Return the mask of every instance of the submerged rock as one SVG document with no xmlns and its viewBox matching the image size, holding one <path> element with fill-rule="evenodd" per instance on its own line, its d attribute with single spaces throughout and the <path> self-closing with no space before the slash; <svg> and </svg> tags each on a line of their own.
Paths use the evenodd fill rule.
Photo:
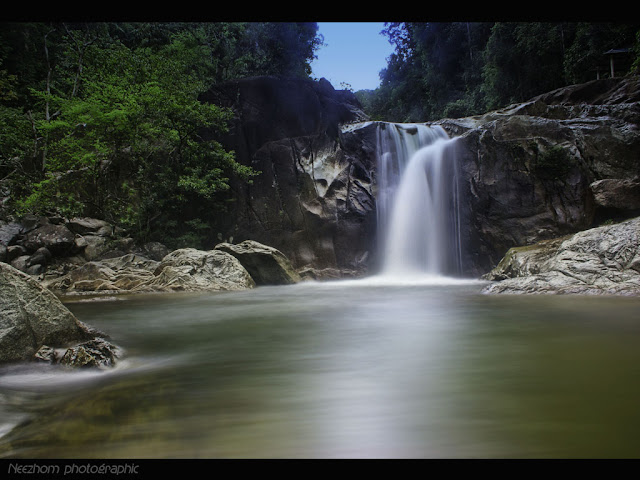
<svg viewBox="0 0 640 480">
<path fill-rule="evenodd" d="M 100 334 L 78 320 L 61 302 L 55 295 L 30 276 L 4 263 L 0 263 L 0 335 L 0 363 L 31 360 L 36 354 L 38 359 L 51 359 L 51 351 L 42 347 L 57 348 L 68 348 L 79 342 L 95 340 Z"/>
<path fill-rule="evenodd" d="M 296 272 L 288 259 L 283 253 L 276 249 L 251 240 L 248 240 L 236 245 L 225 243 L 218 244 L 215 249 L 229 253 L 239 260 L 249 273 L 257 285 L 281 285 L 297 283 L 301 280 L 300 275 Z"/>
<path fill-rule="evenodd" d="M 102 339 L 98 338 L 83 343 L 67 349 L 58 363 L 67 366 L 84 368 L 91 367 L 102 368 L 114 366 L 119 355 L 117 347 Z"/>
<path fill-rule="evenodd" d="M 567 237 L 530 246 L 511 249 L 497 267 L 485 277 L 490 280 L 501 280 L 486 287 L 483 293 L 502 293 L 595 294 L 640 295 L 640 217 L 617 224 L 603 226 L 583 231 Z"/>
</svg>

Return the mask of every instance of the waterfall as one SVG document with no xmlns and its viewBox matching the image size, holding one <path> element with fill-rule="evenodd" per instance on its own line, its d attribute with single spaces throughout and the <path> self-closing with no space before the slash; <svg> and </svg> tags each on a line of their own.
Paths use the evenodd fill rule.
<svg viewBox="0 0 640 480">
<path fill-rule="evenodd" d="M 457 168 L 455 154 L 455 139 L 450 139 L 442 128 L 415 124 L 379 123 L 377 135 L 378 188 L 377 199 L 378 225 L 378 240 L 382 275 L 404 277 L 418 275 L 449 276 L 461 273 L 460 221 Z"/>
</svg>

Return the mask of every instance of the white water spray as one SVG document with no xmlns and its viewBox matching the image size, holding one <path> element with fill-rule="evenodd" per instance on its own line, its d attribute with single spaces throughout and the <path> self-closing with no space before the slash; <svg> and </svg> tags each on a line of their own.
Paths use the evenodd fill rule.
<svg viewBox="0 0 640 480">
<path fill-rule="evenodd" d="M 455 154 L 455 140 L 451 139 L 441 127 L 428 127 L 424 125 L 381 123 L 378 130 L 378 195 L 377 199 L 379 251 L 381 256 L 381 275 L 387 277 L 406 277 L 426 276 L 432 278 L 459 274 L 461 269 L 460 226 L 458 182 Z"/>
</svg>

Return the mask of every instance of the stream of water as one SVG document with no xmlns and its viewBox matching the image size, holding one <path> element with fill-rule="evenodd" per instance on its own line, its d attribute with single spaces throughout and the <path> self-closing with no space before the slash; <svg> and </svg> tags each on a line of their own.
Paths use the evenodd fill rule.
<svg viewBox="0 0 640 480">
<path fill-rule="evenodd" d="M 637 407 L 640 401 L 640 299 L 566 296 L 497 297 L 479 294 L 480 283 L 442 280 L 410 285 L 389 284 L 380 277 L 367 280 L 257 288 L 249 291 L 191 295 L 156 295 L 67 304 L 78 318 L 110 334 L 113 342 L 126 349 L 120 365 L 110 371 L 75 371 L 31 365 L 5 366 L 0 371 L 0 456 L 7 458 L 462 458 L 640 457 L 640 418 Z"/>
</svg>

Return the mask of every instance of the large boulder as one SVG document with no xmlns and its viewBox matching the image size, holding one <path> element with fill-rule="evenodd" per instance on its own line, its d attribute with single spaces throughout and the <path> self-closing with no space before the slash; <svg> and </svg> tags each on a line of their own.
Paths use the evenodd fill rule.
<svg viewBox="0 0 640 480">
<path fill-rule="evenodd" d="M 34 358 L 35 354 L 44 348 L 69 348 L 78 343 L 96 339 L 98 334 L 80 321 L 66 308 L 56 296 L 27 274 L 23 273 L 4 263 L 0 263 L 0 363 L 26 361 Z"/>
<path fill-rule="evenodd" d="M 629 210 L 640 210 L 640 176 L 635 178 L 609 179 L 605 179 L 594 182 L 590 186 L 594 196 L 595 205 L 608 209 Z"/>
<path fill-rule="evenodd" d="M 236 258 L 225 252 L 218 250 L 203 251 L 191 248 L 185 248 L 176 250 L 165 256 L 155 269 L 154 278 L 137 287 L 137 291 L 204 291 L 241 290 L 255 287 L 255 282 L 247 271 Z"/>
<path fill-rule="evenodd" d="M 259 243 L 251 240 L 247 240 L 236 245 L 228 243 L 222 243 L 217 245 L 214 249 L 226 252 L 237 258 L 240 262 L 247 270 L 257 285 L 281 285 L 297 283 L 301 280 L 299 275 L 295 270 L 285 255 L 277 249 Z"/>
<path fill-rule="evenodd" d="M 510 249 L 500 264 L 485 277 L 489 280 L 498 280 L 484 289 L 484 293 L 494 293 L 599 294 L 640 295 L 640 217 L 619 223 L 594 228 L 552 241 L 544 241 L 530 246 Z"/>
<path fill-rule="evenodd" d="M 26 247 L 29 251 L 35 251 L 43 247 L 47 248 L 53 255 L 66 255 L 72 252 L 75 246 L 75 235 L 64 225 L 47 224 L 39 227 L 27 233 L 22 241 L 22 245 Z"/>
<path fill-rule="evenodd" d="M 58 295 L 139 293 L 152 292 L 240 290 L 254 287 L 255 283 L 251 276 L 234 256 L 219 250 L 204 251 L 191 248 L 186 248 L 173 251 L 165 256 L 161 262 L 134 254 L 88 262 L 78 265 L 64 275 L 45 279 L 42 284 Z"/>
</svg>

